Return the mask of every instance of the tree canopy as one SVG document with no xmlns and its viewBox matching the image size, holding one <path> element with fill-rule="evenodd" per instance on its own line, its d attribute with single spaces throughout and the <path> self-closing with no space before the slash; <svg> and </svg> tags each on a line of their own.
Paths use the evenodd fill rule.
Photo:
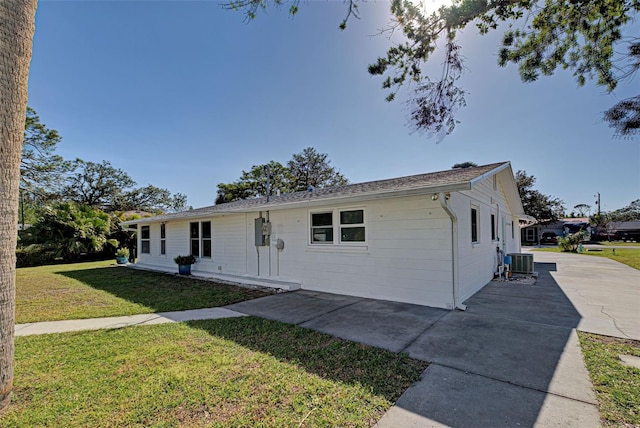
<svg viewBox="0 0 640 428">
<path fill-rule="evenodd" d="M 266 164 L 255 165 L 248 171 L 243 171 L 239 179 L 231 183 L 219 183 L 217 193 L 216 204 L 225 203 L 254 197 L 271 195 L 277 192 L 287 193 L 306 190 L 312 185 L 315 189 L 347 184 L 348 180 L 332 166 L 327 154 L 318 153 L 314 148 L 308 147 L 301 152 L 293 155 L 291 160 L 287 161 L 287 167 L 273 160 Z"/>
<path fill-rule="evenodd" d="M 542 222 L 549 221 L 554 221 L 563 216 L 565 210 L 563 201 L 558 198 L 549 195 L 545 195 L 533 188 L 536 180 L 533 175 L 528 175 L 523 169 L 516 172 L 516 180 L 519 192 L 522 202 L 525 214 L 533 217 Z"/>
<path fill-rule="evenodd" d="M 386 100 L 393 101 L 402 86 L 411 81 L 413 90 L 409 97 L 410 120 L 415 129 L 440 140 L 453 131 L 457 123 L 456 112 L 466 105 L 466 92 L 458 83 L 464 70 L 464 59 L 457 35 L 460 30 L 474 24 L 482 35 L 500 28 L 504 32 L 502 44 L 497 54 L 498 65 L 503 67 L 511 63 L 517 65 L 523 82 L 531 82 L 554 73 L 558 68 L 571 70 L 579 86 L 583 86 L 587 80 L 593 80 L 609 92 L 613 91 L 620 80 L 632 78 L 640 66 L 640 39 L 632 26 L 640 8 L 639 0 L 559 0 L 539 2 L 530 0 L 454 0 L 452 5 L 428 14 L 423 13 L 424 7 L 411 0 L 390 0 L 392 22 L 382 33 L 403 32 L 403 41 L 392 46 L 367 69 L 371 75 L 385 76 L 382 86 L 387 92 Z M 640 128 L 640 95 L 617 102 L 603 117 L 617 136 L 627 137 L 637 134 Z M 233 0 L 227 3 L 228 8 L 244 11 L 248 19 L 255 19 L 259 10 L 284 4 L 284 0 Z M 440 42 L 444 42 L 442 71 L 436 76 L 425 75 L 423 70 Z M 350 17 L 359 17 L 358 5 L 366 0 L 346 0 L 346 14 L 339 27 L 344 30 Z M 290 4 L 289 12 L 294 16 L 298 11 L 299 0 Z"/>
</svg>

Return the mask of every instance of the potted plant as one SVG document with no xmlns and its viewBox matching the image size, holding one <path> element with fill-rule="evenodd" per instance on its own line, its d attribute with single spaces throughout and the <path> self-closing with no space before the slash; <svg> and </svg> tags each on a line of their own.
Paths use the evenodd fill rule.
<svg viewBox="0 0 640 428">
<path fill-rule="evenodd" d="M 191 265 L 196 263 L 196 258 L 192 255 L 183 256 L 179 255 L 174 258 L 174 262 L 178 265 L 180 275 L 191 275 Z"/>
<path fill-rule="evenodd" d="M 117 264 L 127 264 L 128 262 L 129 256 L 130 254 L 128 248 L 121 248 L 116 251 L 116 258 Z"/>
</svg>

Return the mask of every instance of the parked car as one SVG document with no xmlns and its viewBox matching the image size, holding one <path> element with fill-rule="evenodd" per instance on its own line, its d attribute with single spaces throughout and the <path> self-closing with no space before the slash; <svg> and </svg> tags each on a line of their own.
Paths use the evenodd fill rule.
<svg viewBox="0 0 640 428">
<path fill-rule="evenodd" d="M 541 244 L 557 244 L 557 236 L 555 233 L 551 232 L 544 232 L 541 237 Z"/>
</svg>

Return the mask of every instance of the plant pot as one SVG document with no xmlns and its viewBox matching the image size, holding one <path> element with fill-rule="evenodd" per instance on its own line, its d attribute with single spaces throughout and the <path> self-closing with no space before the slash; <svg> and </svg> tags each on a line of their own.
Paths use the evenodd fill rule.
<svg viewBox="0 0 640 428">
<path fill-rule="evenodd" d="M 116 257 L 116 260 L 117 264 L 127 264 L 128 262 L 128 257 Z"/>
<path fill-rule="evenodd" d="M 191 275 L 191 265 L 178 265 L 179 273 L 181 275 Z"/>
</svg>

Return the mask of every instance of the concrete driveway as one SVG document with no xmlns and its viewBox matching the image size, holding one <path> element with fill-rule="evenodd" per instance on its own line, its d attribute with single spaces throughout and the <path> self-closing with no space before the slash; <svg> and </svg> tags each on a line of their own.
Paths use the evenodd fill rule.
<svg viewBox="0 0 640 428">
<path fill-rule="evenodd" d="M 604 258 L 552 253 L 534 253 L 539 277 L 535 285 L 492 282 L 466 302 L 467 312 L 450 311 L 414 305 L 305 291 L 276 295 L 228 306 L 231 310 L 295 324 L 347 339 L 398 352 L 407 352 L 411 357 L 432 362 L 419 381 L 408 390 L 379 422 L 380 427 L 498 426 L 581 427 L 596 427 L 600 425 L 595 396 L 582 357 L 575 329 L 616 336 L 639 338 L 640 314 L 637 310 L 640 297 L 640 272 Z"/>
</svg>

